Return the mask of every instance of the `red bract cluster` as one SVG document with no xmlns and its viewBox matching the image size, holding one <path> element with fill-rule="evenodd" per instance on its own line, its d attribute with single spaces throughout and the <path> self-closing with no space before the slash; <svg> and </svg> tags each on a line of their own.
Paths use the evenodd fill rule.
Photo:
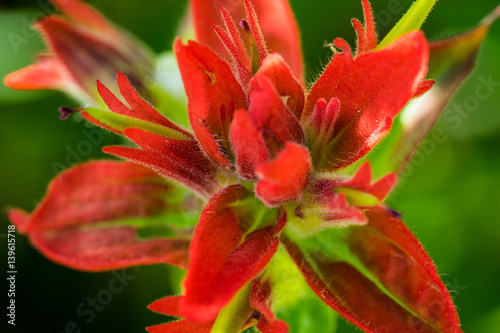
<svg viewBox="0 0 500 333">
<path fill-rule="evenodd" d="M 173 123 L 142 98 L 125 74 L 119 72 L 117 78 L 118 95 L 98 81 L 97 90 L 111 112 L 88 108 L 82 115 L 90 122 L 127 137 L 138 147 L 121 146 L 105 147 L 104 151 L 130 162 L 92 162 L 75 167 L 59 175 L 52 183 L 46 197 L 32 214 L 11 209 L 9 217 L 46 256 L 58 263 L 84 270 L 114 269 L 138 264 L 167 263 L 187 268 L 183 295 L 160 299 L 149 306 L 153 311 L 184 319 L 147 328 L 151 332 L 182 332 L 239 331 L 254 325 L 263 333 L 288 331 L 287 324 L 272 313 L 273 283 L 265 269 L 282 243 L 311 288 L 325 303 L 366 332 L 461 332 L 456 309 L 432 262 L 418 241 L 400 220 L 400 215 L 382 202 L 398 181 L 393 173 L 373 182 L 370 164 L 365 162 L 350 178 L 344 174 L 370 151 L 391 129 L 395 117 L 412 98 L 420 96 L 432 87 L 433 81 L 425 80 L 429 58 L 429 46 L 421 30 L 406 33 L 379 50 L 370 4 L 363 0 L 365 24 L 352 20 L 358 37 L 356 53 L 342 38 L 334 41 L 335 55 L 309 91 L 305 89 L 298 29 L 287 0 L 219 1 L 191 0 L 197 41 L 175 41 L 174 49 L 188 99 L 187 110 L 192 132 Z M 138 237 L 137 233 L 153 218 L 161 219 L 168 213 L 183 217 L 178 207 L 191 201 L 190 211 L 202 211 L 194 230 L 170 228 L 173 235 L 166 237 Z M 348 227 L 339 239 L 355 260 L 350 261 L 340 255 L 328 256 L 318 255 L 304 239 L 317 233 L 340 226 Z M 85 23 L 92 27 L 109 27 L 86 6 L 73 0 L 61 8 L 73 17 L 72 6 L 85 9 Z M 165 179 L 181 184 L 193 193 L 173 204 L 176 188 L 166 183 Z M 10 76 L 21 81 L 38 73 L 30 68 L 28 76 Z M 61 32 L 74 31 L 67 23 Z M 226 328 L 228 313 L 234 317 Z"/>
</svg>

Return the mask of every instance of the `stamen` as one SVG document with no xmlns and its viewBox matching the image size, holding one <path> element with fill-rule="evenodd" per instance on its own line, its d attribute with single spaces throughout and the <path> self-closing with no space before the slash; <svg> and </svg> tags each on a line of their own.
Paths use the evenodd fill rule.
<svg viewBox="0 0 500 333">
<path fill-rule="evenodd" d="M 62 106 L 57 110 L 61 113 L 60 118 L 61 120 L 65 120 L 66 119 L 72 114 L 78 112 L 82 110 L 82 108 L 71 108 L 66 106 Z"/>
<path fill-rule="evenodd" d="M 246 19 L 242 19 L 240 22 L 240 26 L 244 29 L 246 33 L 250 34 L 251 32 L 250 27 Z"/>
<path fill-rule="evenodd" d="M 397 219 L 402 219 L 403 215 L 399 212 L 389 207 L 384 205 L 384 209 L 393 217 Z"/>
<path fill-rule="evenodd" d="M 295 211 L 295 215 L 300 218 L 303 219 L 305 219 L 305 216 L 302 210 L 302 205 L 301 207 L 300 205 L 296 207 Z"/>
</svg>

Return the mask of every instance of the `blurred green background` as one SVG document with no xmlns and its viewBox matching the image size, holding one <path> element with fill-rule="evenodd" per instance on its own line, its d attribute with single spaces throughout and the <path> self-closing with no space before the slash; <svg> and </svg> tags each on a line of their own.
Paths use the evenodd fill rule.
<svg viewBox="0 0 500 333">
<path fill-rule="evenodd" d="M 434 260 L 443 279 L 451 290 L 457 306 L 465 332 L 498 333 L 500 329 L 500 206 L 500 91 L 495 91 L 488 99 L 480 102 L 480 107 L 459 125 L 441 120 L 436 126 L 447 132 L 448 140 L 421 154 L 421 159 L 390 199 L 389 203 L 404 214 L 407 225 L 415 232 Z M 25 236 L 17 236 L 16 328 L 7 325 L 5 316 L 1 321 L 2 332 L 72 332 L 71 321 L 85 332 L 143 332 L 145 326 L 159 323 L 165 318 L 151 313 L 145 308 L 151 301 L 173 292 L 169 286 L 169 268 L 159 265 L 126 270 L 131 280 L 127 286 L 98 311 L 93 319 L 77 314 L 76 308 L 106 289 L 113 273 L 85 273 L 74 271 L 49 262 L 30 246 Z M 18 206 L 31 210 L 43 196 L 48 182 L 62 165 L 67 167 L 79 161 L 70 155 L 86 137 L 82 131 L 86 126 L 75 117 L 62 121 L 58 119 L 57 108 L 62 105 L 79 106 L 74 102 L 58 92 L 16 92 L 0 86 L 0 207 Z M 291 0 L 301 31 L 306 63 L 310 77 L 320 71 L 330 52 L 323 44 L 341 36 L 354 45 L 354 31 L 350 25 L 350 18 L 362 16 L 360 1 Z M 113 20 L 143 39 L 157 52 L 169 49 L 186 3 L 182 0 L 119 1 L 103 0 L 91 2 Z M 33 19 L 43 14 L 47 1 L 27 0 L 1 0 L 0 5 L 0 77 L 32 62 L 36 53 L 44 48 L 41 38 L 36 34 L 14 48 L 8 37 L 10 33 L 21 34 Z M 472 3 L 468 0 L 440 0 L 423 27 L 429 39 L 448 36 L 472 27 L 498 4 L 498 0 L 483 0 Z M 467 96 L 473 96 L 481 76 L 500 83 L 500 22 L 493 27 L 480 52 L 477 69 L 450 102 L 461 104 Z M 380 37 L 384 36 L 410 5 L 410 0 L 372 0 Z M 0 227 L 0 259 L 6 272 L 6 234 L 8 222 L 2 212 Z M 85 160 L 105 157 L 95 145 L 91 152 L 81 158 Z M 120 142 L 115 135 L 104 133 L 104 145 Z M 356 332 L 352 326 L 341 321 L 337 332 Z M 2 294 L 8 289 L 3 277 Z"/>
</svg>

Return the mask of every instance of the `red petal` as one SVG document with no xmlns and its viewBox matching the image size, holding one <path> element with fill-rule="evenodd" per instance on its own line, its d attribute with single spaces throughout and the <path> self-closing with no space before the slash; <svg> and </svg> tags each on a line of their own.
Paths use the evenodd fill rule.
<svg viewBox="0 0 500 333">
<path fill-rule="evenodd" d="M 212 27 L 230 54 L 238 72 L 238 77 L 240 84 L 245 88 L 248 84 L 252 75 L 250 71 L 251 62 L 244 45 L 243 44 L 237 28 L 228 11 L 222 8 L 221 13 L 224 19 L 226 30 L 225 32 L 220 26 Z"/>
<path fill-rule="evenodd" d="M 258 71 L 256 76 L 263 75 L 270 79 L 281 97 L 287 98 L 287 105 L 289 109 L 296 118 L 300 119 L 305 100 L 304 92 L 304 88 L 301 82 L 295 77 L 290 68 L 286 63 L 282 56 L 276 53 L 272 53 L 265 58 Z"/>
<path fill-rule="evenodd" d="M 151 333 L 210 333 L 213 325 L 213 322 L 206 323 L 202 323 L 185 320 L 178 321 L 160 325 L 147 327 L 146 330 Z"/>
<path fill-rule="evenodd" d="M 213 322 L 206 323 L 202 323 L 185 320 L 182 320 L 174 322 L 168 323 L 155 326 L 147 327 L 146 330 L 151 333 L 210 333 L 213 325 Z"/>
<path fill-rule="evenodd" d="M 226 63 L 219 59 L 215 53 L 206 47 L 194 42 L 188 42 L 187 46 L 182 45 L 181 41 L 177 40 L 174 47 L 188 98 L 188 111 L 191 125 L 201 145 L 205 151 L 217 164 L 227 167 L 229 163 L 225 156 L 231 152 L 228 144 L 229 129 L 233 114 L 236 109 L 246 109 L 246 96 Z"/>
<path fill-rule="evenodd" d="M 312 214 L 316 215 L 322 219 L 324 223 L 319 224 L 312 229 L 310 227 L 307 232 L 316 232 L 327 228 L 352 225 L 352 224 L 363 225 L 368 221 L 359 208 L 350 205 L 347 200 L 344 194 L 338 194 L 334 192 L 332 186 L 326 182 L 316 181 L 312 185 L 313 191 L 319 192 L 315 196 L 313 201 Z"/>
<path fill-rule="evenodd" d="M 395 173 L 390 173 L 376 181 L 377 182 L 372 182 L 372 174 L 371 167 L 369 162 L 365 162 L 358 170 L 354 176 L 354 177 L 349 180 L 338 185 L 342 187 L 350 187 L 373 195 L 379 199 L 379 200 L 383 200 L 393 189 L 397 182 L 397 177 Z"/>
<path fill-rule="evenodd" d="M 180 310 L 180 303 L 183 296 L 168 296 L 170 297 L 165 297 L 158 300 L 150 304 L 148 307 L 150 310 L 158 313 L 171 316 L 180 317 L 182 316 Z"/>
<path fill-rule="evenodd" d="M 424 80 L 426 81 L 422 81 L 417 88 L 412 97 L 415 98 L 419 97 L 423 95 L 430 90 L 433 86 L 435 82 L 434 80 Z"/>
<path fill-rule="evenodd" d="M 118 72 L 117 79 L 118 86 L 121 94 L 132 110 L 130 116 L 165 126 L 166 127 L 173 129 L 184 134 L 188 137 L 192 137 L 192 135 L 188 132 L 179 127 L 163 116 L 141 97 L 138 93 L 132 86 L 130 82 L 122 72 Z"/>
<path fill-rule="evenodd" d="M 230 134 L 231 142 L 236 161 L 236 167 L 239 174 L 244 178 L 250 180 L 256 180 L 255 170 L 258 165 L 269 160 L 269 155 L 261 132 L 256 129 L 246 111 L 241 110 L 236 112 L 230 129 Z"/>
<path fill-rule="evenodd" d="M 12 73 L 8 74 L 4 79 L 4 84 L 11 89 L 26 90 L 38 90 L 51 89 L 56 90 L 66 88 L 68 75 L 69 75 L 64 67 L 60 62 L 49 57 L 41 57 L 36 64 L 31 65 Z"/>
<path fill-rule="evenodd" d="M 428 57 L 428 48 L 423 32 L 411 32 L 401 37 L 386 48 L 379 51 L 367 53 L 353 59 L 347 50 L 345 44 L 337 40 L 335 44 L 344 48 L 344 52 L 335 55 L 322 76 L 315 84 L 307 98 L 303 118 L 310 116 L 317 101 L 321 98 L 328 100 L 334 97 L 340 99 L 341 108 L 340 113 L 335 125 L 335 135 L 341 135 L 328 153 L 329 163 L 320 167 L 328 169 L 339 168 L 348 165 L 365 154 L 388 132 L 393 118 L 411 98 L 417 90 L 426 73 Z"/>
<path fill-rule="evenodd" d="M 272 52 L 276 52 L 282 55 L 292 70 L 295 76 L 301 80 L 303 73 L 301 47 L 299 31 L 289 4 L 287 0 L 275 0 L 271 1 L 261 0 L 251 0 L 259 21 L 259 24 L 267 44 L 268 49 Z M 223 21 L 220 12 L 220 7 L 226 8 L 235 20 L 239 20 L 245 17 L 244 5 L 242 0 L 223 0 L 215 2 L 203 0 L 191 0 L 193 12 L 193 20 L 195 24 L 196 39 L 202 43 L 208 45 L 219 54 L 226 55 L 227 51 L 212 30 L 212 26 L 216 25 L 223 26 Z"/>
<path fill-rule="evenodd" d="M 152 333 L 210 333 L 213 323 L 214 322 L 202 323 L 194 322 L 187 320 L 182 320 L 149 327 L 145 330 Z M 172 316 L 181 317 L 180 308 L 180 303 L 183 297 L 184 296 L 173 296 L 169 297 L 166 297 L 156 301 L 147 307 L 151 310 L 163 314 Z"/>
<path fill-rule="evenodd" d="M 102 148 L 104 152 L 133 161 L 148 166 L 164 176 L 175 180 L 196 191 L 204 196 L 209 196 L 213 193 L 217 186 L 215 175 L 217 171 L 217 167 L 204 155 L 195 141 L 166 139 L 162 136 L 137 129 L 125 129 L 125 135 L 140 146 L 143 150 L 119 146 Z"/>
<path fill-rule="evenodd" d="M 239 219 L 231 204 L 244 198 L 249 194 L 244 188 L 238 185 L 233 185 L 218 192 L 207 205 L 201 215 L 200 221 L 195 230 L 190 250 L 190 264 L 185 281 L 186 294 L 181 305 L 182 312 L 187 318 L 199 321 L 208 321 L 213 319 L 221 309 L 236 293 L 240 289 L 265 267 L 277 249 L 279 243 L 276 234 L 276 227 L 272 226 L 254 231 L 245 237 L 239 224 Z"/>
<path fill-rule="evenodd" d="M 30 215 L 22 214 L 17 210 L 10 211 L 9 216 L 15 224 L 19 224 L 21 231 L 27 233 L 34 244 L 41 252 L 55 262 L 77 269 L 91 271 L 114 269 L 140 264 L 169 263 L 183 267 L 187 264 L 187 248 L 189 244 L 188 240 L 172 239 L 161 239 L 139 240 L 136 235 L 138 227 L 118 226 L 101 226 L 99 223 L 130 218 L 139 218 L 161 214 L 167 207 L 164 199 L 168 189 L 162 179 L 150 170 L 130 163 L 110 162 L 88 162 L 70 169 L 57 176 L 51 183 L 44 199 Z"/>
<path fill-rule="evenodd" d="M 256 186 L 256 194 L 266 205 L 273 206 L 281 204 L 288 201 L 299 199 L 303 191 L 307 184 L 309 175 L 312 166 L 309 154 L 305 147 L 292 143 L 285 143 L 285 149 L 279 152 L 277 157 L 273 161 L 260 165 L 257 169 L 257 175 L 261 179 Z"/>
<path fill-rule="evenodd" d="M 116 97 L 114 93 L 104 85 L 101 81 L 97 80 L 97 89 L 99 94 L 106 105 L 112 112 L 122 115 L 137 118 L 146 120 L 142 115 L 137 113 L 133 111 L 127 106 L 117 97 Z"/>
<path fill-rule="evenodd" d="M 365 52 L 363 48 L 366 48 L 366 36 L 363 25 L 362 25 L 360 21 L 354 18 L 351 21 L 351 22 L 356 32 L 357 38 L 357 50 L 356 54 L 358 55 Z"/>
<path fill-rule="evenodd" d="M 186 269 L 188 262 L 188 253 L 189 241 L 184 239 L 154 239 L 141 242 L 136 234 L 139 228 L 131 227 L 111 227 L 106 228 L 83 230 L 70 228 L 30 233 L 32 243 L 46 256 L 53 261 L 65 266 L 84 271 L 98 271 L 119 269 L 132 266 L 162 263 L 167 263 Z"/>
<path fill-rule="evenodd" d="M 287 108 L 284 104 L 279 94 L 271 81 L 264 74 L 254 76 L 251 82 L 249 97 L 250 103 L 249 114 L 252 119 L 259 130 L 263 128 L 267 128 L 283 143 L 290 141 L 296 142 L 302 144 L 305 140 L 303 131 L 298 121 L 294 116 Z"/>
<path fill-rule="evenodd" d="M 397 220 L 383 209 L 366 212 L 369 222 L 366 226 L 354 226 L 350 228 L 348 243 L 351 250 L 373 276 L 369 278 L 348 262 L 327 260 L 323 253 L 318 256 L 306 254 L 295 244 L 283 236 L 282 240 L 293 259 L 299 267 L 310 286 L 322 300 L 358 327 L 367 332 L 437 332 L 456 333 L 461 332 L 456 310 L 447 289 L 440 280 L 433 263 L 416 239 L 401 221 Z M 384 288 L 379 287 L 372 278 Z"/>
<path fill-rule="evenodd" d="M 262 314 L 256 327 L 263 333 L 286 333 L 289 331 L 287 323 L 283 321 L 276 318 L 269 305 L 271 294 L 271 283 L 267 280 L 254 280 L 252 284 L 253 288 L 252 290 L 251 303 L 252 307 Z"/>
</svg>

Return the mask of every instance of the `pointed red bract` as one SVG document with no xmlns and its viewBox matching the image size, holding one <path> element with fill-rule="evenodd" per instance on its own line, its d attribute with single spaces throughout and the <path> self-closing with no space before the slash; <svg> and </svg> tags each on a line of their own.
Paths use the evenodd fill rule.
<svg viewBox="0 0 500 333">
<path fill-rule="evenodd" d="M 358 39 L 358 46 L 357 55 L 360 55 L 364 53 L 369 52 L 373 50 L 377 47 L 377 35 L 375 29 L 375 25 L 372 10 L 370 4 L 368 0 L 362 0 L 364 16 L 365 25 L 363 27 L 357 19 L 353 19 L 353 25 L 356 31 Z"/>
<path fill-rule="evenodd" d="M 366 53 L 353 59 L 346 43 L 341 40 L 336 40 L 336 45 L 342 49 L 344 53 L 336 53 L 324 73 L 314 85 L 307 98 L 303 118 L 311 115 L 317 102 L 321 98 L 328 100 L 334 97 L 339 99 L 341 107 L 340 113 L 336 121 L 334 135 L 335 141 L 328 150 L 320 169 L 337 169 L 350 164 L 363 156 L 383 137 L 387 134 L 392 124 L 392 120 L 396 115 L 415 93 L 425 76 L 428 58 L 428 48 L 424 35 L 420 32 L 411 32 L 403 36 L 387 47 L 379 51 Z"/>
<path fill-rule="evenodd" d="M 367 162 L 361 166 L 352 178 L 348 179 L 329 177 L 314 177 L 310 182 L 308 187 L 304 205 L 300 206 L 300 210 L 302 218 L 307 218 L 307 214 L 312 214 L 317 217 L 321 218 L 322 222 L 315 227 L 311 227 L 309 232 L 318 231 L 328 228 L 341 226 L 356 225 L 366 225 L 367 219 L 362 211 L 368 207 L 380 207 L 387 208 L 382 204 L 382 200 L 389 194 L 396 184 L 397 179 L 395 174 L 391 173 L 374 182 L 372 180 L 371 165 Z"/>
<path fill-rule="evenodd" d="M 456 309 L 446 288 L 441 281 L 434 265 L 417 240 L 401 221 L 397 220 L 383 209 L 366 211 L 369 222 L 366 226 L 351 226 L 346 241 L 354 255 L 360 259 L 368 273 L 358 269 L 355 264 L 344 261 L 337 261 L 329 259 L 322 254 L 308 254 L 288 238 L 281 236 L 283 241 L 292 258 L 296 262 L 310 286 L 322 300 L 358 327 L 367 332 L 436 332 L 457 333 L 461 332 Z"/>
<path fill-rule="evenodd" d="M 286 143 L 285 147 L 273 161 L 260 165 L 257 169 L 257 175 L 261 180 L 257 183 L 255 191 L 257 196 L 268 206 L 275 206 L 289 201 L 296 200 L 300 198 L 305 187 L 306 187 L 312 166 L 309 154 L 305 147 L 292 143 Z"/>
<path fill-rule="evenodd" d="M 298 79 L 302 81 L 303 69 L 300 36 L 299 31 L 289 4 L 287 0 L 275 0 L 271 1 L 263 0 L 252 0 L 251 3 L 255 10 L 259 25 L 267 45 L 270 52 L 275 52 L 282 55 Z M 195 25 L 196 39 L 202 43 L 208 45 L 219 54 L 224 56 L 228 54 L 224 46 L 213 31 L 212 27 L 216 25 L 223 26 L 224 22 L 220 12 L 221 7 L 227 9 L 235 21 L 237 22 L 245 17 L 245 13 L 244 0 L 223 0 L 215 2 L 202 0 L 190 0 L 193 11 L 193 21 Z"/>
<path fill-rule="evenodd" d="M 210 333 L 211 329 L 213 325 L 213 321 L 205 323 L 195 322 L 185 319 L 181 320 L 159 325 L 148 327 L 145 329 L 151 333 Z M 180 304 L 182 300 L 183 296 L 171 296 L 160 299 L 154 302 L 148 306 L 149 309 L 155 312 L 169 316 L 182 317 L 180 309 Z"/>
<path fill-rule="evenodd" d="M 246 16 L 248 20 L 247 22 L 249 26 L 253 39 L 256 48 L 259 56 L 259 63 L 262 63 L 264 59 L 268 54 L 268 50 L 265 39 L 260 26 L 255 9 L 252 4 L 249 0 L 244 0 L 244 4 L 245 8 Z"/>
<path fill-rule="evenodd" d="M 236 67 L 239 80 L 243 87 L 247 86 L 250 80 L 252 75 L 250 71 L 251 65 L 251 60 L 243 43 L 237 27 L 230 14 L 225 8 L 221 8 L 221 12 L 226 30 L 225 32 L 219 25 L 212 28 L 219 37 L 229 53 Z"/>
<path fill-rule="evenodd" d="M 203 211 L 194 233 L 190 249 L 190 264 L 185 281 L 185 296 L 181 304 L 182 313 L 187 318 L 199 321 L 211 321 L 221 309 L 237 292 L 242 287 L 264 268 L 278 248 L 278 239 L 276 233 L 276 226 L 265 227 L 246 235 L 236 210 L 230 206 L 248 196 L 249 192 L 239 185 L 233 185 L 218 192 L 206 206 Z"/>
<path fill-rule="evenodd" d="M 397 182 L 397 177 L 395 173 L 390 173 L 381 178 L 375 182 L 372 181 L 372 174 L 371 167 L 369 162 L 364 162 L 353 177 L 347 181 L 340 182 L 338 186 L 341 187 L 347 187 L 359 190 L 372 195 L 381 200 L 387 197 L 389 193 L 393 190 Z"/>
<path fill-rule="evenodd" d="M 191 125 L 197 138 L 207 155 L 224 168 L 230 166 L 226 155 L 231 153 L 229 146 L 229 128 L 235 109 L 246 109 L 246 96 L 226 63 L 221 60 L 210 49 L 195 42 L 188 42 L 187 46 L 182 45 L 181 41 L 177 40 L 174 47 L 188 98 L 188 112 Z"/>
<path fill-rule="evenodd" d="M 131 84 L 127 77 L 122 72 L 118 72 L 117 79 L 117 83 L 121 94 L 130 107 L 130 111 L 126 111 L 125 113 L 121 113 L 123 106 L 117 106 L 116 112 L 112 106 L 122 102 L 118 101 L 109 95 L 112 94 L 108 89 L 103 89 L 103 88 L 98 80 L 98 88 L 101 96 L 107 105 L 109 101 L 114 105 L 108 105 L 111 111 L 154 123 L 173 129 L 183 134 L 188 138 L 194 137 L 188 132 L 173 123 L 162 115 L 141 97 Z"/>
<path fill-rule="evenodd" d="M 139 149 L 119 146 L 106 147 L 102 149 L 105 152 L 144 165 L 156 171 L 166 177 L 177 181 L 206 197 L 211 196 L 217 188 L 218 184 L 215 178 L 217 171 L 215 164 L 205 156 L 195 141 L 167 139 L 159 135 L 132 128 L 124 130 L 124 134 L 143 149 Z"/>
<path fill-rule="evenodd" d="M 187 266 L 187 256 L 188 240 L 162 238 L 142 240 L 137 237 L 138 227 L 122 225 L 103 225 L 99 223 L 153 216 L 165 212 L 168 208 L 164 199 L 169 188 L 160 177 L 150 170 L 130 163 L 118 162 L 90 162 L 72 168 L 59 175 L 50 185 L 45 197 L 32 214 L 27 214 L 15 209 L 8 212 L 13 223 L 19 226 L 20 231 L 29 235 L 31 242 L 48 258 L 60 264 L 80 270 L 93 271 L 116 269 L 140 264 L 169 263 L 183 267 Z"/>
</svg>

